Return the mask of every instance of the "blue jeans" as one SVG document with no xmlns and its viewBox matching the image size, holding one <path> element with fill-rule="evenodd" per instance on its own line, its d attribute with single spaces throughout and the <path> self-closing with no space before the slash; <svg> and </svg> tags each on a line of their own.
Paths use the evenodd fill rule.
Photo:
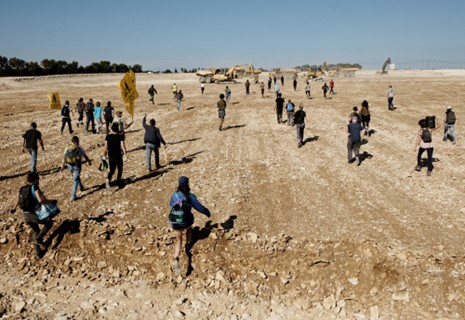
<svg viewBox="0 0 465 320">
<path fill-rule="evenodd" d="M 36 171 L 37 153 L 38 149 L 28 149 L 29 152 L 31 156 L 31 171 L 32 173 L 36 172 Z"/>
<path fill-rule="evenodd" d="M 445 124 L 444 129 L 444 141 L 446 141 L 448 136 L 448 132 L 450 129 L 450 133 L 449 133 L 453 140 L 453 143 L 457 142 L 456 141 L 454 129 L 454 124 Z"/>
<path fill-rule="evenodd" d="M 181 109 L 181 100 L 177 100 L 177 108 L 179 112 Z"/>
<path fill-rule="evenodd" d="M 80 177 L 81 166 L 80 165 L 76 165 L 66 164 L 67 168 L 70 170 L 73 175 L 72 195 L 72 197 L 73 201 L 76 197 L 76 192 L 78 187 L 82 190 L 83 188 Z"/>
<path fill-rule="evenodd" d="M 151 170 L 151 157 L 152 151 L 154 152 L 155 156 L 155 164 L 157 168 L 160 167 L 159 158 L 159 148 L 154 144 L 150 143 L 146 143 L 146 165 L 148 170 Z"/>
</svg>

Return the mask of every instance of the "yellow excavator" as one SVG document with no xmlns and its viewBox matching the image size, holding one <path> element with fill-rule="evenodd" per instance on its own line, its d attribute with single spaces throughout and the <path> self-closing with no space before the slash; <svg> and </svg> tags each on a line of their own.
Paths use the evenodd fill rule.
<svg viewBox="0 0 465 320">
<path fill-rule="evenodd" d="M 262 72 L 260 69 L 256 69 L 251 64 L 247 65 L 238 65 L 230 67 L 228 70 L 224 70 L 211 68 L 197 71 L 196 75 L 199 76 L 199 81 L 202 82 L 209 83 L 213 82 L 218 83 L 226 83 L 224 82 L 237 83 L 236 79 L 247 77 L 248 78 L 253 78 L 255 83 L 259 82 L 258 81 L 258 75 Z"/>
</svg>

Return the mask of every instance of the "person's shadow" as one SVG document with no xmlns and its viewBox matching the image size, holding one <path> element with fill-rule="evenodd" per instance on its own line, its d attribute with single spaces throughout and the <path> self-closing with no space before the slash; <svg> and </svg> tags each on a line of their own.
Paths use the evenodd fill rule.
<svg viewBox="0 0 465 320">
<path fill-rule="evenodd" d="M 212 224 L 212 221 L 208 220 L 203 228 L 196 226 L 192 229 L 192 237 L 189 245 L 186 245 L 185 250 L 186 248 L 186 254 L 188 258 L 188 265 L 186 275 L 187 276 L 191 275 L 194 270 L 192 263 L 192 249 L 197 242 L 208 238 L 213 230 L 218 228 L 218 224 Z M 226 221 L 220 224 L 224 230 L 226 232 L 234 228 L 234 222 L 237 218 L 237 215 L 231 215 Z"/>
<path fill-rule="evenodd" d="M 56 249 L 61 243 L 64 237 L 67 233 L 71 234 L 75 234 L 80 232 L 80 221 L 76 219 L 72 220 L 66 219 L 59 225 L 49 237 L 47 241 L 45 242 L 47 249 L 51 245 L 53 240 L 56 238 L 55 244 L 53 245 L 52 249 Z M 45 254 L 46 250 L 44 253 Z"/>
</svg>

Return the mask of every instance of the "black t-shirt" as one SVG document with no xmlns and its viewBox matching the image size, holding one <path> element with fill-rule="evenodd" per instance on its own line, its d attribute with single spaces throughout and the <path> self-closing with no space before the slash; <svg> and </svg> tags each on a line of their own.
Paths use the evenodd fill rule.
<svg viewBox="0 0 465 320">
<path fill-rule="evenodd" d="M 303 124 L 304 122 L 305 116 L 306 118 L 306 114 L 303 110 L 299 110 L 295 113 L 294 118 L 294 122 L 296 125 L 299 124 Z"/>
<path fill-rule="evenodd" d="M 27 130 L 23 136 L 23 137 L 26 141 L 26 148 L 29 149 L 36 149 L 38 148 L 37 141 L 41 139 L 41 132 L 35 129 L 30 129 L 28 130 Z"/>
<path fill-rule="evenodd" d="M 277 109 L 282 111 L 282 108 L 283 110 L 285 100 L 282 98 L 278 98 L 274 101 L 276 101 L 276 105 Z"/>
<path fill-rule="evenodd" d="M 108 157 L 111 159 L 121 159 L 122 157 L 121 146 L 122 136 L 118 134 L 108 134 L 105 139 L 107 143 L 108 149 Z"/>
<path fill-rule="evenodd" d="M 112 116 L 114 108 L 110 106 L 106 106 L 104 109 L 104 118 L 107 119 L 111 119 L 114 117 Z"/>
<path fill-rule="evenodd" d="M 70 118 L 70 110 L 68 105 L 64 105 L 61 110 L 61 113 L 62 117 L 66 119 Z"/>
</svg>

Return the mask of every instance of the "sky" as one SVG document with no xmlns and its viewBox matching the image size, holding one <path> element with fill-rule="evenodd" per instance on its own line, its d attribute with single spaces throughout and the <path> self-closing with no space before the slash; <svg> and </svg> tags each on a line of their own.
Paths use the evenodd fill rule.
<svg viewBox="0 0 465 320">
<path fill-rule="evenodd" d="M 149 0 L 78 0 L 1 0 L 0 21 L 0 56 L 40 62 L 44 59 L 75 61 L 84 66 L 103 60 L 131 65 L 140 63 L 144 70 L 160 71 L 177 68 L 227 67 L 239 64 L 253 64 L 256 68 L 291 67 L 326 63 L 360 63 L 364 69 L 380 69 L 389 56 L 398 69 L 418 69 L 465 68 L 465 0 L 333 0 L 329 1 L 299 0 L 177 0 L 173 1 Z"/>
</svg>

